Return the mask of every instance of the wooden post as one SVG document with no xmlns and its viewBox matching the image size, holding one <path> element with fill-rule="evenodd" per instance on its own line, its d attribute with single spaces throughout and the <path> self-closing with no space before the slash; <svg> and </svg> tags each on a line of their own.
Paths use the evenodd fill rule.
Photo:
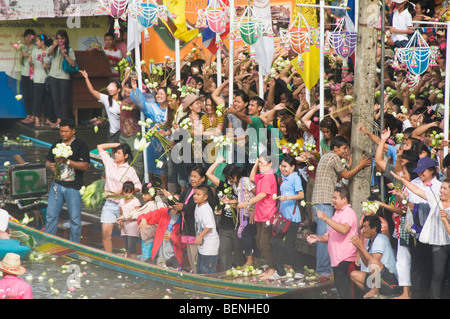
<svg viewBox="0 0 450 319">
<path fill-rule="evenodd" d="M 363 154 L 367 156 L 373 157 L 372 151 L 373 145 L 370 139 L 364 134 L 356 130 L 360 122 L 370 130 L 374 124 L 374 114 L 373 116 L 375 97 L 374 99 L 377 73 L 376 68 L 376 52 L 378 44 L 377 31 L 375 28 L 378 24 L 380 11 L 378 1 L 374 0 L 359 0 L 359 13 L 357 31 L 357 47 L 355 59 L 354 96 L 354 102 L 352 118 L 351 150 L 353 162 L 352 166 L 355 167 L 359 162 Z M 366 200 L 370 194 L 371 168 L 367 167 L 354 176 L 350 181 L 349 185 L 351 197 L 351 204 L 357 215 L 359 220 L 362 214 L 362 202 Z"/>
</svg>

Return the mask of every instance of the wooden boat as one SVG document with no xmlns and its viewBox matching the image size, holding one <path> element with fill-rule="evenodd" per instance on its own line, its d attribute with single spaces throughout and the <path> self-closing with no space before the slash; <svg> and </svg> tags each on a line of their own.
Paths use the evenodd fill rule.
<svg viewBox="0 0 450 319">
<path fill-rule="evenodd" d="M 236 278 L 228 276 L 224 273 L 209 275 L 198 275 L 162 267 L 144 262 L 130 259 L 83 244 L 75 243 L 61 237 L 51 235 L 41 231 L 21 224 L 10 220 L 9 229 L 16 232 L 22 232 L 33 239 L 35 250 L 57 256 L 65 256 L 87 262 L 110 269 L 146 279 L 160 282 L 183 289 L 191 290 L 221 298 L 268 298 L 282 295 L 293 291 L 298 298 L 303 298 L 312 293 L 331 287 L 335 283 L 329 278 L 305 284 L 301 287 L 280 281 L 260 281 L 254 277 Z"/>
</svg>

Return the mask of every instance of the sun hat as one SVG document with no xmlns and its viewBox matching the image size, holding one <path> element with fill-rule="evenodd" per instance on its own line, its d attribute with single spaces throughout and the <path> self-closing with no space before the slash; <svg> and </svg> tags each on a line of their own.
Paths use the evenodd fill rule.
<svg viewBox="0 0 450 319">
<path fill-rule="evenodd" d="M 26 269 L 22 266 L 21 265 L 20 257 L 18 254 L 12 253 L 7 253 L 0 264 L 0 270 L 6 273 L 14 275 L 23 275 L 26 271 Z"/>
<path fill-rule="evenodd" d="M 188 107 L 194 103 L 196 101 L 202 98 L 201 96 L 197 96 L 196 94 L 190 94 L 186 96 L 183 101 L 183 112 L 187 112 L 188 111 Z"/>
<path fill-rule="evenodd" d="M 427 169 L 436 166 L 436 162 L 432 159 L 428 157 L 424 157 L 418 160 L 417 167 L 412 171 L 416 173 L 421 173 Z"/>
</svg>

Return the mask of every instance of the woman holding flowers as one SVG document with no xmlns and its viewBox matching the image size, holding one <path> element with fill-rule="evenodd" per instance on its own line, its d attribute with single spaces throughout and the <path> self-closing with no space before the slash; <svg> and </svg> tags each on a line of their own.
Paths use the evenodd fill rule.
<svg viewBox="0 0 450 319">
<path fill-rule="evenodd" d="M 169 109 L 167 99 L 167 89 L 161 86 L 157 89 L 155 98 L 156 102 L 152 102 L 148 101 L 142 92 L 138 87 L 136 78 L 132 78 L 131 82 L 133 90 L 130 93 L 130 97 L 135 105 L 146 115 L 147 119 L 151 119 L 152 123 L 151 127 L 158 129 L 158 138 L 153 138 L 150 140 L 151 146 L 147 149 L 148 155 L 148 169 L 151 182 L 153 174 L 161 176 L 163 188 L 167 189 L 167 165 L 162 165 L 168 160 L 162 159 L 167 150 L 164 142 L 158 139 L 163 138 L 168 134 L 163 123 L 167 122 Z"/>
<path fill-rule="evenodd" d="M 72 84 L 70 74 L 63 70 L 64 59 L 70 66 L 75 67 L 76 63 L 76 59 L 74 51 L 70 46 L 69 36 L 65 30 L 60 30 L 56 33 L 56 37 L 48 53 L 52 58 L 51 68 L 48 76 L 50 85 L 54 111 L 57 118 L 56 127 L 61 121 L 61 120 L 69 117 L 69 113 L 72 90 Z"/>
<path fill-rule="evenodd" d="M 129 181 L 133 182 L 135 186 L 135 192 L 139 191 L 142 187 L 140 180 L 133 167 L 132 167 L 127 163 L 133 158 L 129 144 L 111 143 L 104 143 L 97 146 L 98 153 L 101 157 L 105 167 L 105 192 L 111 197 L 106 199 L 105 203 L 102 209 L 101 217 L 102 229 L 102 238 L 105 252 L 112 252 L 112 233 L 114 225 L 120 214 L 119 199 L 113 197 L 116 196 L 122 195 L 122 186 L 124 182 Z M 111 157 L 107 149 L 112 149 L 114 158 Z"/>
<path fill-rule="evenodd" d="M 450 212 L 450 179 L 445 179 L 442 183 L 440 187 L 439 193 L 435 192 L 432 187 L 431 183 L 427 183 L 427 187 L 423 188 L 419 187 L 406 179 L 393 173 L 394 177 L 400 180 L 411 192 L 428 202 L 430 207 L 430 211 L 423 226 L 419 239 L 420 242 L 427 245 L 431 245 L 432 249 L 432 262 L 431 285 L 430 284 L 432 298 L 436 299 L 440 299 L 443 282 L 446 272 L 448 273 L 446 265 L 450 254 L 450 238 L 445 221 L 448 220 L 448 215 Z"/>
</svg>

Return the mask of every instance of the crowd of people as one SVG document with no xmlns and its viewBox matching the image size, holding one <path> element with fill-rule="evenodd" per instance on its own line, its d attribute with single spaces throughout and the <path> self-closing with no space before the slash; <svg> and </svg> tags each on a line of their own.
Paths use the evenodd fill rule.
<svg viewBox="0 0 450 319">
<path fill-rule="evenodd" d="M 353 126 L 352 118 L 354 72 L 352 62 L 343 74 L 342 59 L 332 52 L 325 60 L 325 116 L 321 117 L 317 85 L 308 91 L 297 69 L 288 59 L 288 53 L 277 50 L 273 59 L 274 71 L 265 78 L 263 87 L 258 86 L 258 66 L 253 62 L 246 46 L 238 47 L 231 62 L 225 47 L 222 56 L 223 82 L 217 83 L 217 64 L 213 56 L 194 41 L 194 48 L 181 62 L 180 79 L 176 78 L 175 64 L 169 59 L 164 63 L 133 61 L 131 53 L 117 59 L 112 67 L 120 77 L 108 84 L 104 94 L 90 83 L 87 69 L 80 71 L 92 96 L 104 105 L 109 121 L 110 134 L 108 142 L 97 146 L 105 168 L 105 191 L 110 194 L 103 205 L 101 217 L 104 249 L 112 253 L 111 235 L 114 224 L 119 223 L 128 257 L 199 274 L 213 273 L 244 265 L 267 265 L 259 280 L 287 280 L 285 266 L 290 265 L 294 270 L 293 280 L 303 279 L 301 254 L 294 247 L 301 230 L 308 233 L 307 242 L 316 246 L 316 272 L 321 276 L 333 276 L 340 298 L 374 297 L 380 294 L 404 298 L 448 298 L 450 238 L 450 181 L 447 177 L 450 159 L 444 152 L 449 137 L 443 134 L 443 94 L 445 70 L 445 32 L 439 28 L 419 27 L 421 34 L 440 53 L 419 80 L 412 84 L 407 67 L 394 61 L 396 49 L 406 46 L 405 39 L 417 29 L 411 21 L 437 21 L 446 10 L 441 1 L 411 3 L 400 0 L 387 3 L 387 25 L 391 25 L 387 46 L 385 65 L 381 65 L 381 50 L 378 46 L 376 61 L 386 76 L 375 83 L 374 127 Z M 75 137 L 75 127 L 61 103 L 58 121 L 61 137 L 49 150 L 46 163 L 48 170 L 63 172 L 61 180 L 54 182 L 50 191 L 46 230 L 52 234 L 62 204 L 66 202 L 71 213 L 71 240 L 79 241 L 83 175 L 89 164 L 89 152 L 86 145 Z M 371 170 L 372 192 L 363 205 L 363 213 L 352 210 L 349 186 L 352 178 L 362 170 Z M 353 163 L 350 151 L 352 129 L 365 134 L 373 141 L 374 156 L 362 156 L 358 163 Z M 52 150 L 61 142 L 71 146 L 74 154 L 66 158 L 56 157 Z M 232 97 L 229 93 L 229 62 L 234 64 Z M 70 49 L 61 58 L 74 62 Z M 142 68 L 142 83 L 138 79 L 135 68 Z M 142 255 L 138 256 L 136 246 L 140 238 Z M 380 81 L 384 82 L 385 92 L 379 92 Z M 36 113 L 29 118 L 37 123 Z M 329 14 L 331 21 L 339 17 Z M 382 98 L 384 109 L 379 109 Z"/>
</svg>

